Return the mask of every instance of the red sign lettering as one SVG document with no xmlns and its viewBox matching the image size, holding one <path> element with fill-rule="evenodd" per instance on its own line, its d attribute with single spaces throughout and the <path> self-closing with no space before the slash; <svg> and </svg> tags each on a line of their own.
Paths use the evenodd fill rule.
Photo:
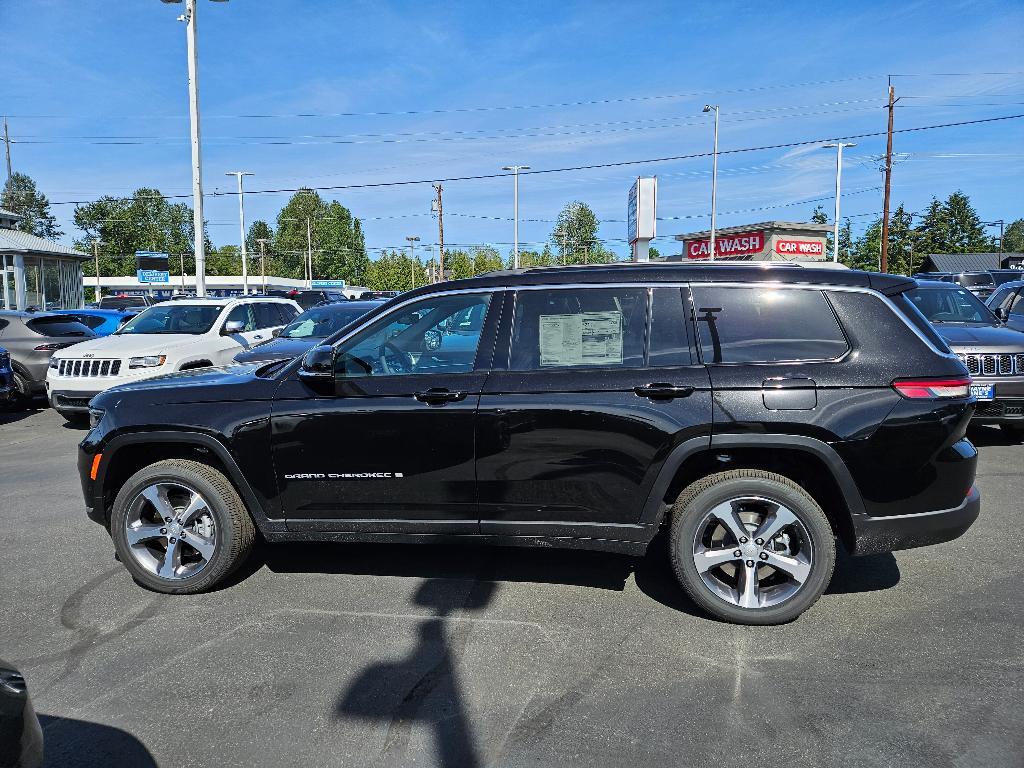
<svg viewBox="0 0 1024 768">
<path fill-rule="evenodd" d="M 824 256 L 825 250 L 825 243 L 822 241 L 813 241 L 799 240 L 782 239 L 777 240 L 775 249 L 778 254 L 786 256 L 813 256 L 817 257 Z"/>
<path fill-rule="evenodd" d="M 749 232 L 732 235 L 716 236 L 715 247 L 715 258 L 756 254 L 761 252 L 764 248 L 764 232 Z M 710 258 L 710 238 L 706 239 L 689 241 L 686 245 L 688 259 L 699 259 Z"/>
</svg>

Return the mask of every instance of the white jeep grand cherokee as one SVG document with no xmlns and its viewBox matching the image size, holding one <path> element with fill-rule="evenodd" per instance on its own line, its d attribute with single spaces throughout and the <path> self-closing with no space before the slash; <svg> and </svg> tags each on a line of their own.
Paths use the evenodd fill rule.
<svg viewBox="0 0 1024 768">
<path fill-rule="evenodd" d="M 235 355 L 272 338 L 275 330 L 284 326 L 302 311 L 293 300 L 258 296 L 236 298 L 172 300 L 149 307 L 111 335 L 83 343 L 54 354 L 49 365 L 46 384 L 50 404 L 70 422 L 88 418 L 88 403 L 93 396 L 116 385 L 185 370 L 231 364 Z"/>
</svg>

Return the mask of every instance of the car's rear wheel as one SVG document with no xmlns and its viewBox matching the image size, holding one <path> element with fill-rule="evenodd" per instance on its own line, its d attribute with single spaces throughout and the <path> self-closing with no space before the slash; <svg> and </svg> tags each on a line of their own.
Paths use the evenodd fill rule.
<svg viewBox="0 0 1024 768">
<path fill-rule="evenodd" d="M 32 400 L 31 388 L 27 380 L 20 374 L 14 371 L 13 376 L 13 381 L 14 385 L 9 404 L 10 410 L 22 410 L 28 407 Z"/>
<path fill-rule="evenodd" d="M 728 621 L 746 624 L 777 624 L 793 620 L 817 601 L 831 578 L 835 562 L 835 540 L 828 518 L 812 497 L 787 477 L 761 470 L 741 469 L 710 475 L 682 490 L 673 508 L 670 539 L 671 559 L 677 577 L 689 597 L 703 610 Z"/>
<path fill-rule="evenodd" d="M 153 590 L 174 594 L 198 593 L 210 589 L 236 569 L 248 557 L 255 535 L 253 523 L 235 488 L 225 476 L 216 470 L 193 461 L 173 459 L 155 463 L 134 474 L 117 494 L 111 514 L 110 529 L 118 556 L 138 582 Z"/>
</svg>

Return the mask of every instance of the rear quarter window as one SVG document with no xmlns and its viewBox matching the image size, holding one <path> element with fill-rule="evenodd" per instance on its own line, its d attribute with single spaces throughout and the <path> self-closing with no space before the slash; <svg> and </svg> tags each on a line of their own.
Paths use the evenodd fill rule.
<svg viewBox="0 0 1024 768">
<path fill-rule="evenodd" d="M 765 363 L 795 361 L 825 361 L 837 359 L 849 351 L 849 344 L 822 290 L 776 286 L 731 287 L 705 286 L 692 286 L 692 292 L 702 358 L 705 364 Z"/>
<path fill-rule="evenodd" d="M 43 336 L 58 337 L 89 336 L 93 335 L 91 329 L 76 320 L 70 320 L 63 317 L 42 317 L 32 319 L 26 322 L 26 327 L 35 333 Z"/>
</svg>

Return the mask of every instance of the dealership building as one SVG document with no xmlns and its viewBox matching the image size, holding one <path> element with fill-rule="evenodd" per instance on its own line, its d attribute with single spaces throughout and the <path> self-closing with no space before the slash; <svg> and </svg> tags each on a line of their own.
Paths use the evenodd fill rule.
<svg viewBox="0 0 1024 768">
<path fill-rule="evenodd" d="M 0 208 L 0 308 L 10 310 L 24 310 L 31 307 L 76 309 L 82 307 L 83 297 L 82 263 L 91 257 L 62 244 L 18 230 L 16 226 L 22 216 Z"/>
<path fill-rule="evenodd" d="M 808 222 L 791 222 L 769 221 L 756 224 L 721 228 L 715 230 L 715 260 L 825 260 L 830 256 L 827 252 L 827 236 L 832 230 L 831 225 Z M 710 258 L 710 230 L 688 234 L 676 235 L 675 239 L 682 242 L 682 253 L 667 256 L 667 261 L 690 261 Z"/>
</svg>

